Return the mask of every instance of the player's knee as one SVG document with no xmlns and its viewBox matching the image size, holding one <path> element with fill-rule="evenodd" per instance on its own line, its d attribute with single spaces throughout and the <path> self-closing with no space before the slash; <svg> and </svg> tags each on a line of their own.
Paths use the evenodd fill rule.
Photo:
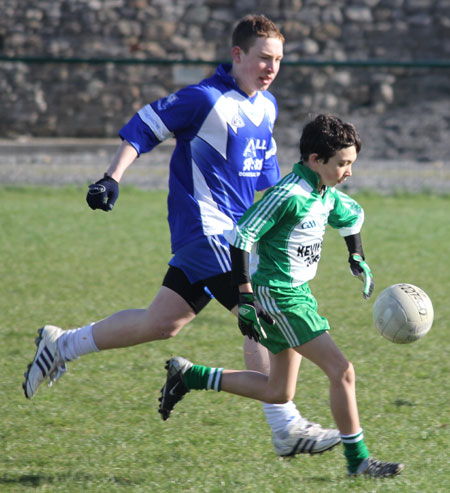
<svg viewBox="0 0 450 493">
<path fill-rule="evenodd" d="M 353 364 L 349 361 L 348 360 L 347 365 L 343 377 L 346 382 L 350 384 L 354 384 L 355 380 L 355 372 Z"/>
<path fill-rule="evenodd" d="M 334 378 L 342 384 L 347 385 L 353 385 L 355 381 L 355 371 L 353 365 L 350 361 L 346 360 L 340 364 L 336 366 Z"/>
<path fill-rule="evenodd" d="M 179 321 L 175 321 L 164 319 L 154 319 L 148 319 L 146 324 L 145 331 L 147 335 L 148 341 L 162 340 L 166 340 L 175 337 L 183 327 L 185 324 Z"/>
<path fill-rule="evenodd" d="M 150 336 L 150 340 L 166 340 L 171 338 L 175 336 L 177 332 L 171 331 L 166 329 L 166 328 L 162 328 L 157 330 L 153 329 L 149 334 Z"/>
<path fill-rule="evenodd" d="M 166 340 L 174 337 L 179 333 L 183 326 L 184 325 L 181 324 L 177 325 L 163 325 L 159 326 L 155 329 L 152 332 L 153 336 L 158 340 Z"/>
</svg>

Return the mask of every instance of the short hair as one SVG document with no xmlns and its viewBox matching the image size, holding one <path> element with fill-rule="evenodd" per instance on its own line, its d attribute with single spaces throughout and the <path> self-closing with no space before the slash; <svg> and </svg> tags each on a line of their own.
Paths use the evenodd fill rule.
<svg viewBox="0 0 450 493">
<path fill-rule="evenodd" d="M 232 46 L 239 46 L 246 54 L 253 45 L 258 37 L 271 38 L 279 38 L 284 44 L 285 38 L 273 22 L 263 15 L 247 15 L 241 19 L 235 28 L 232 34 Z"/>
<path fill-rule="evenodd" d="M 322 159 L 325 163 L 340 150 L 348 147 L 355 146 L 357 154 L 361 149 L 361 142 L 360 137 L 356 128 L 353 124 L 344 122 L 336 116 L 321 114 L 311 121 L 304 127 L 300 140 L 300 153 L 302 161 L 308 161 L 310 154 L 317 154 L 319 159 Z"/>
</svg>

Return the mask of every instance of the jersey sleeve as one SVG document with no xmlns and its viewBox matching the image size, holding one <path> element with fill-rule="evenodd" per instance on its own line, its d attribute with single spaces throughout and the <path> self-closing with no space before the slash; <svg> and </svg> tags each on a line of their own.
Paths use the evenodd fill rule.
<svg viewBox="0 0 450 493">
<path fill-rule="evenodd" d="M 166 97 L 144 106 L 120 129 L 119 136 L 130 143 L 139 154 L 151 151 L 157 145 L 170 137 L 184 133 L 195 134 L 204 117 L 205 112 L 209 111 L 208 94 L 199 86 L 188 86 Z"/>
<path fill-rule="evenodd" d="M 360 205 L 353 199 L 341 191 L 335 190 L 335 200 L 334 207 L 330 212 L 328 222 L 333 228 L 337 229 L 342 237 L 360 233 L 364 220 L 364 211 Z"/>
</svg>

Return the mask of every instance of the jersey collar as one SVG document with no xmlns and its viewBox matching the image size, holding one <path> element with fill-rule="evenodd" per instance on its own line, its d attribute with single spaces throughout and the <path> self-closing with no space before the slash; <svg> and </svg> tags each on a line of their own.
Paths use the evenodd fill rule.
<svg viewBox="0 0 450 493">
<path fill-rule="evenodd" d="M 235 79 L 235 78 L 230 75 L 232 67 L 232 65 L 228 63 L 222 63 L 217 67 L 216 73 L 224 82 L 228 86 L 232 89 L 236 90 L 241 94 L 245 96 L 245 98 L 253 102 L 258 96 L 259 92 L 258 90 L 254 96 L 250 97 L 240 88 Z"/>
<path fill-rule="evenodd" d="M 320 191 L 318 191 L 319 179 L 319 175 L 314 171 L 308 167 L 304 165 L 303 161 L 301 159 L 298 163 L 294 164 L 293 168 L 293 172 L 297 175 L 306 180 L 313 188 L 315 192 L 320 193 L 323 197 L 328 188 L 324 185 Z"/>
</svg>

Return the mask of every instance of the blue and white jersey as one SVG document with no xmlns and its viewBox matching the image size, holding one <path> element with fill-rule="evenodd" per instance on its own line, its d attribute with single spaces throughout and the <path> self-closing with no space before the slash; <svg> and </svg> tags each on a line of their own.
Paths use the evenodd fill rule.
<svg viewBox="0 0 450 493">
<path fill-rule="evenodd" d="M 119 132 L 120 136 L 134 146 L 138 153 L 148 152 L 161 142 L 174 136 L 177 143 L 170 162 L 168 206 L 168 218 L 171 232 L 172 252 L 176 252 L 184 246 L 205 236 L 222 235 L 224 231 L 232 230 L 237 221 L 254 201 L 254 192 L 274 185 L 281 178 L 276 155 L 276 145 L 272 135 L 278 110 L 275 98 L 267 91 L 257 93 L 251 98 L 239 89 L 234 79 L 229 74 L 231 66 L 221 64 L 213 76 L 141 108 Z"/>
</svg>

